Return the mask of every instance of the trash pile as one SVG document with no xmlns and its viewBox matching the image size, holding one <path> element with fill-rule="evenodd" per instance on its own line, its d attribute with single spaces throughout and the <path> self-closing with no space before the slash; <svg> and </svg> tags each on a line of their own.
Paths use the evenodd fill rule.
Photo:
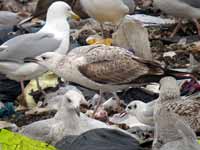
<svg viewBox="0 0 200 150">
<path fill-rule="evenodd" d="M 199 119 L 200 111 L 199 53 L 200 44 L 199 40 L 200 28 L 198 21 L 200 17 L 200 3 L 194 0 L 189 1 L 183 0 L 173 0 L 177 2 L 161 0 L 128 0 L 13 0 L 1 0 L 0 5 L 0 115 L 0 150 L 28 150 L 55 150 L 119 150 L 200 150 L 200 123 Z"/>
</svg>

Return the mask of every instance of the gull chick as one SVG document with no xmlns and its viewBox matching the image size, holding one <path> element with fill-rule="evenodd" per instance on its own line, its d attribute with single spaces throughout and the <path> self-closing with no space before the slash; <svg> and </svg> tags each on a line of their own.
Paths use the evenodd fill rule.
<svg viewBox="0 0 200 150">
<path fill-rule="evenodd" d="M 9 78 L 13 80 L 20 81 L 23 94 L 24 94 L 24 89 L 23 80 L 30 80 L 38 76 L 47 71 L 47 69 L 35 63 L 25 63 L 24 60 L 30 57 L 35 57 L 45 52 L 55 51 L 59 53 L 65 54 L 68 50 L 69 46 L 69 32 L 70 30 L 69 25 L 66 19 L 71 16 L 75 16 L 71 9 L 69 5 L 64 2 L 59 1 L 54 3 L 48 8 L 46 23 L 44 27 L 36 33 L 32 33 L 18 36 L 14 38 L 9 40 L 0 46 L 0 72 L 4 74 Z"/>
<path fill-rule="evenodd" d="M 129 13 L 129 8 L 124 4 L 122 0 L 80 0 L 81 4 L 88 15 L 96 20 L 100 23 L 102 32 L 102 36 L 104 36 L 103 31 L 103 23 L 107 22 L 111 22 L 116 25 L 119 25 L 123 17 Z"/>
<path fill-rule="evenodd" d="M 156 7 L 160 9 L 166 13 L 173 16 L 177 18 L 179 18 L 178 24 L 171 35 L 173 37 L 180 28 L 181 26 L 181 20 L 185 18 L 188 19 L 193 20 L 197 28 L 198 34 L 199 36 L 200 34 L 200 26 L 197 20 L 200 19 L 200 1 L 198 0 L 136 0 L 137 2 L 138 3 L 145 6 L 145 5 L 147 6 L 151 4 L 152 4 Z"/>
</svg>

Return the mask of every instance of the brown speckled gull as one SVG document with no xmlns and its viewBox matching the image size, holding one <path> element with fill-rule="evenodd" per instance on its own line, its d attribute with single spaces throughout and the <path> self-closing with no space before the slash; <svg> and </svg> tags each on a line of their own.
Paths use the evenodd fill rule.
<svg viewBox="0 0 200 150">
<path fill-rule="evenodd" d="M 157 105 L 160 107 L 165 108 L 171 112 L 175 113 L 176 114 L 182 119 L 186 121 L 195 132 L 200 132 L 200 102 L 196 100 L 190 99 L 192 98 L 183 99 L 181 98 L 179 88 L 177 84 L 175 79 L 171 77 L 167 77 L 161 80 L 161 91 L 159 99 L 152 102 L 148 103 L 147 104 L 141 101 L 134 101 L 129 104 L 128 105 L 126 109 L 127 112 L 132 115 L 137 117 L 139 121 L 140 121 L 145 124 L 152 126 L 154 125 L 153 117 L 153 113 L 156 109 Z"/>
<path fill-rule="evenodd" d="M 133 86 L 137 86 L 145 85 L 152 82 L 158 82 L 161 77 L 165 76 L 168 72 L 168 70 L 163 69 L 159 63 L 153 61 L 149 61 L 135 56 L 130 52 L 125 49 L 118 47 L 109 46 L 101 45 L 95 45 L 91 46 L 86 46 L 77 48 L 73 50 L 66 55 L 59 54 L 53 52 L 45 53 L 35 58 L 33 61 L 47 68 L 66 80 L 77 83 L 88 88 L 95 90 L 100 90 L 100 93 L 105 92 L 113 92 L 113 93 L 119 101 L 119 99 L 114 92 Z"/>
<path fill-rule="evenodd" d="M 73 50 L 67 55 L 62 55 L 54 52 L 46 53 L 36 57 L 35 61 L 39 64 L 46 67 L 54 72 L 68 81 L 74 82 L 94 90 L 101 90 L 104 92 L 112 92 L 129 87 L 133 85 L 138 85 L 142 84 L 149 83 L 155 80 L 159 81 L 160 77 L 166 73 L 159 63 L 142 59 L 133 55 L 133 54 L 125 49 L 118 47 L 109 46 L 101 45 L 96 45 L 92 46 L 86 46 L 77 48 Z M 159 79 L 152 77 L 157 76 Z M 148 77 L 148 80 L 144 80 Z"/>
</svg>

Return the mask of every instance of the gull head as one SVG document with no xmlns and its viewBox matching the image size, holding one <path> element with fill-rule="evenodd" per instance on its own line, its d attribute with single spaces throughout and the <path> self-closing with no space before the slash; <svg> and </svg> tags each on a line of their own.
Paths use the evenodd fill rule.
<svg viewBox="0 0 200 150">
<path fill-rule="evenodd" d="M 67 106 L 70 111 L 74 111 L 79 117 L 80 115 L 80 107 L 81 99 L 77 97 L 76 98 L 76 93 L 75 92 L 71 90 L 71 91 L 66 92 L 65 95 L 65 105 L 63 106 Z"/>
<path fill-rule="evenodd" d="M 164 102 L 165 101 L 169 100 L 173 100 L 180 97 L 180 91 L 179 87 L 175 78 L 171 77 L 165 77 L 161 79 L 160 82 L 160 91 L 159 100 Z"/>
<path fill-rule="evenodd" d="M 58 118 L 63 117 L 63 115 L 67 113 L 67 114 L 80 116 L 80 105 L 81 101 L 78 96 L 77 98 L 75 92 L 71 91 L 67 91 L 64 95 L 60 96 L 57 96 L 56 99 L 61 99 L 61 103 L 59 105 L 58 111 L 55 117 Z"/>
<path fill-rule="evenodd" d="M 70 6 L 66 3 L 61 1 L 56 1 L 58 2 L 54 2 L 48 9 L 47 14 L 47 22 L 51 22 L 55 21 L 59 19 L 65 19 L 65 20 L 70 17 L 71 17 L 78 20 L 79 19 L 81 18 L 73 12 Z"/>
<path fill-rule="evenodd" d="M 64 55 L 60 54 L 56 52 L 47 52 L 45 53 L 44 53 L 34 58 L 29 58 L 25 61 L 29 62 L 33 62 L 38 64 L 49 69 L 50 70 L 54 70 L 58 64 L 58 63 L 62 61 L 62 58 L 64 58 Z"/>
<path fill-rule="evenodd" d="M 126 112 L 131 115 L 133 116 L 137 116 L 137 114 L 139 110 L 143 110 L 146 104 L 141 101 L 133 101 L 129 103 L 126 108 Z"/>
</svg>

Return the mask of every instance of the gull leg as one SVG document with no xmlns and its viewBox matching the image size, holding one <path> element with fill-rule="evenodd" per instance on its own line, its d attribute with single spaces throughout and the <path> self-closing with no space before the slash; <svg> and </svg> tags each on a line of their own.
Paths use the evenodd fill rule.
<svg viewBox="0 0 200 150">
<path fill-rule="evenodd" d="M 198 35 L 200 36 L 200 25 L 197 19 L 193 19 L 193 21 L 195 24 L 197 28 Z"/>
<path fill-rule="evenodd" d="M 96 113 L 102 102 L 103 97 L 103 93 L 102 90 L 99 91 L 100 97 L 98 101 L 96 106 L 92 115 L 92 118 L 94 118 Z"/>
<path fill-rule="evenodd" d="M 175 36 L 175 35 L 179 30 L 181 27 L 181 23 L 182 25 L 181 20 L 180 18 L 178 21 L 178 23 L 173 31 L 170 36 L 171 38 Z"/>
<path fill-rule="evenodd" d="M 104 29 L 103 24 L 101 22 L 100 24 L 102 36 L 102 38 L 105 38 Z"/>
<path fill-rule="evenodd" d="M 25 92 L 24 81 L 22 80 L 21 79 L 20 84 L 22 92 L 22 97 L 21 97 L 19 102 L 20 104 L 21 105 L 27 107 L 27 104 L 25 98 Z"/>
</svg>

